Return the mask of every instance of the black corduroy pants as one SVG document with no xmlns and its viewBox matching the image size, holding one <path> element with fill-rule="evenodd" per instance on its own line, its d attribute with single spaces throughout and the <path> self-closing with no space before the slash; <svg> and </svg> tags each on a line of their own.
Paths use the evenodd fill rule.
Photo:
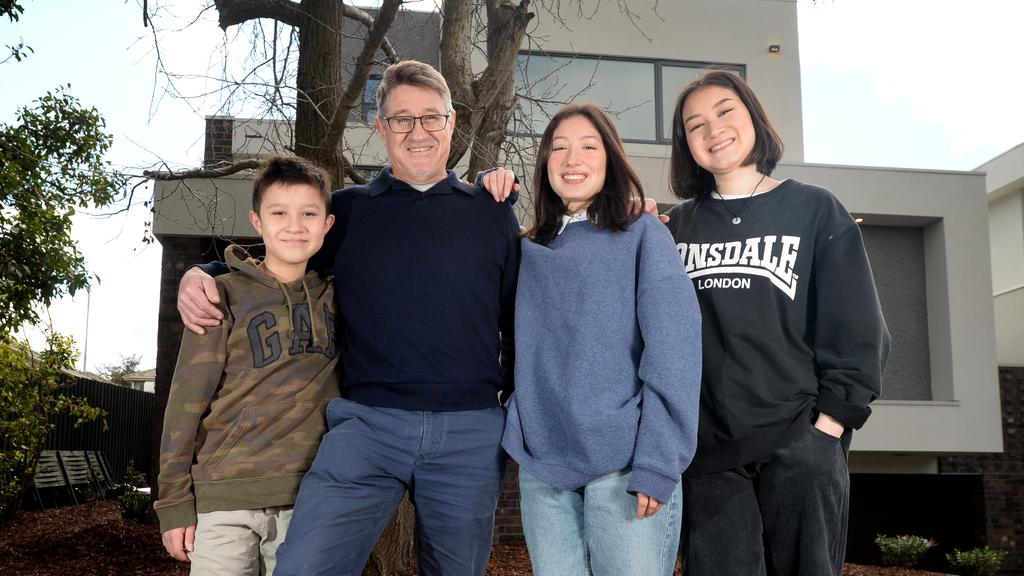
<svg viewBox="0 0 1024 576">
<path fill-rule="evenodd" d="M 684 520 L 685 576 L 841 576 L 846 547 L 849 500 L 849 474 L 847 464 L 848 434 L 841 440 L 818 430 L 808 423 L 806 430 L 764 459 L 745 466 L 686 479 L 684 483 Z"/>
</svg>

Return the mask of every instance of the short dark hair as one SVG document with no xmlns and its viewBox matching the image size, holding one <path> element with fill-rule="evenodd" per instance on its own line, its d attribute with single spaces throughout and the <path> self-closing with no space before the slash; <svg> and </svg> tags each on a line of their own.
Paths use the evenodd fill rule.
<svg viewBox="0 0 1024 576">
<path fill-rule="evenodd" d="M 552 117 L 543 134 L 539 145 L 533 182 L 535 225 L 526 235 L 536 242 L 545 246 L 556 237 L 561 226 L 561 218 L 566 212 L 566 205 L 555 192 L 548 177 L 547 163 L 551 155 L 554 132 L 562 121 L 575 116 L 580 116 L 589 120 L 601 137 L 606 154 L 606 172 L 604 184 L 587 209 L 588 217 L 599 229 L 623 231 L 640 216 L 634 202 L 643 203 L 644 195 L 640 179 L 629 163 L 620 138 L 611 119 L 603 109 L 591 103 L 565 105 Z"/>
<path fill-rule="evenodd" d="M 295 156 L 273 156 L 263 160 L 261 168 L 253 184 L 252 203 L 252 211 L 258 214 L 264 193 L 271 186 L 275 184 L 308 184 L 318 190 L 326 208 L 330 207 L 330 195 L 331 191 L 330 178 L 324 171 L 308 160 Z"/>
<path fill-rule="evenodd" d="M 715 189 L 715 179 L 708 171 L 701 169 L 694 159 L 687 144 L 682 115 L 683 107 L 687 98 L 698 90 L 710 86 L 716 86 L 733 90 L 748 110 L 755 131 L 755 144 L 750 154 L 743 162 L 744 166 L 755 164 L 760 173 L 770 176 L 782 155 L 784 148 L 783 142 L 772 125 L 761 103 L 748 83 L 733 72 L 712 69 L 683 87 L 677 99 L 672 124 L 672 138 L 670 172 L 670 186 L 675 195 L 681 199 L 709 196 Z"/>
</svg>

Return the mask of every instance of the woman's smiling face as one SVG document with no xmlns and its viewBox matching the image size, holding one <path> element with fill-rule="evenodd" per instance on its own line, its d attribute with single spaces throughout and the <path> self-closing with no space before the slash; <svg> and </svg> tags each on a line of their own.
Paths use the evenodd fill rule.
<svg viewBox="0 0 1024 576">
<path fill-rule="evenodd" d="M 716 176 L 728 174 L 745 165 L 756 143 L 756 136 L 750 113 L 737 94 L 729 88 L 711 85 L 693 92 L 683 104 L 682 118 L 687 144 L 695 162 L 701 167 Z"/>
</svg>

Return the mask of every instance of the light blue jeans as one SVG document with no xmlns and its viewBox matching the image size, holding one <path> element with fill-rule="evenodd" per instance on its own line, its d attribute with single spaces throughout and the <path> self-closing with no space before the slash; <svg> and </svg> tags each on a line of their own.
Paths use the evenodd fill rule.
<svg viewBox="0 0 1024 576">
<path fill-rule="evenodd" d="M 682 487 L 677 484 L 670 500 L 652 517 L 637 519 L 637 497 L 627 492 L 630 470 L 619 471 L 599 478 L 576 490 L 562 490 L 549 485 L 520 468 L 519 477 L 523 529 L 535 576 L 672 576 L 679 543 L 682 518 Z"/>
</svg>

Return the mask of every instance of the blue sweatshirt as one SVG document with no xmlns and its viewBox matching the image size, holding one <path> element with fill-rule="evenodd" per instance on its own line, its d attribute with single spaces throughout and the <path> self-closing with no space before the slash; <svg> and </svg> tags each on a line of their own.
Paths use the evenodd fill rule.
<svg viewBox="0 0 1024 576">
<path fill-rule="evenodd" d="M 513 387 L 513 327 L 516 278 L 519 260 L 519 226 L 510 204 L 497 202 L 483 189 L 463 182 L 451 171 L 447 178 L 422 193 L 394 177 L 387 166 L 370 183 L 333 192 L 330 209 L 336 219 L 320 250 L 310 261 L 308 267 L 334 276 L 338 305 L 338 341 L 342 343 L 343 397 L 365 405 L 413 410 L 446 411 L 497 407 L 499 390 L 507 397 Z M 209 274 L 218 270 L 203 266 Z"/>
<path fill-rule="evenodd" d="M 516 307 L 516 389 L 510 402 L 503 447 L 529 473 L 558 489 L 574 489 L 611 472 L 632 468 L 629 492 L 641 492 L 665 503 L 695 453 L 701 372 L 700 319 L 694 288 L 680 265 L 669 231 L 654 217 L 645 214 L 624 232 L 602 231 L 590 222 L 573 222 L 546 247 L 524 239 Z"/>
</svg>

